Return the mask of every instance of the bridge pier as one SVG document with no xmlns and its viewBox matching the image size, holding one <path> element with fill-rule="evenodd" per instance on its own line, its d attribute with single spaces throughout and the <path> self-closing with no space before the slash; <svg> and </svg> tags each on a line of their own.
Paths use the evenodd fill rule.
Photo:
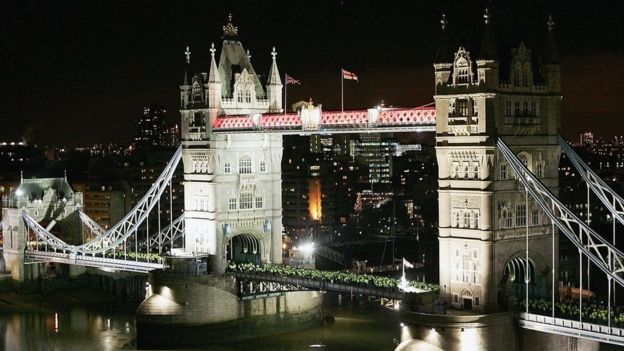
<svg viewBox="0 0 624 351">
<path fill-rule="evenodd" d="M 233 274 L 188 275 L 170 272 L 156 271 L 149 274 L 149 281 L 152 294 L 138 306 L 136 315 L 138 348 L 163 348 L 204 344 L 212 342 L 228 342 L 304 329 L 320 324 L 322 320 L 322 305 L 323 293 L 316 291 L 294 291 L 271 293 L 243 297 L 239 295 L 239 283 Z M 179 335 L 186 335 L 182 340 Z"/>
<path fill-rule="evenodd" d="M 23 281 L 35 279 L 44 274 L 42 264 L 25 264 L 25 255 L 24 251 L 26 246 L 26 236 L 27 238 L 26 228 L 22 219 L 22 209 L 8 208 L 3 208 L 2 222 L 3 230 L 3 256 L 5 264 L 5 269 L 11 272 L 12 279 L 16 281 Z"/>
<path fill-rule="evenodd" d="M 573 337 L 525 329 L 517 327 L 513 313 L 509 312 L 477 315 L 479 314 L 433 314 L 402 311 L 401 316 L 403 325 L 401 331 L 401 342 L 395 351 L 412 351 L 425 349 L 424 344 L 448 351 L 457 351 L 469 349 L 484 350 L 547 351 L 551 350 L 572 351 L 597 351 L 599 347 L 599 342 Z"/>
</svg>

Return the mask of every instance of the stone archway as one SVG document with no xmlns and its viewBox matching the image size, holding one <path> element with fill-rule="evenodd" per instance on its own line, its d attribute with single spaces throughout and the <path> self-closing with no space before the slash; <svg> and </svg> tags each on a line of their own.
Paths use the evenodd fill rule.
<svg viewBox="0 0 624 351">
<path fill-rule="evenodd" d="M 514 304 L 520 299 L 526 299 L 527 279 L 529 288 L 529 298 L 534 294 L 536 283 L 536 264 L 531 256 L 527 261 L 526 256 L 521 253 L 517 253 L 508 259 L 503 269 L 503 273 L 499 285 L 498 294 L 499 306 L 503 309 L 513 308 Z"/>
<path fill-rule="evenodd" d="M 226 262 L 227 261 L 238 263 L 252 263 L 256 264 L 269 263 L 270 261 L 269 251 L 270 247 L 270 238 L 267 234 L 253 230 L 242 230 L 234 232 L 232 235 L 227 236 L 224 249 Z"/>
<path fill-rule="evenodd" d="M 472 310 L 474 303 L 473 298 L 474 300 L 474 295 L 470 289 L 464 289 L 461 294 L 462 301 L 462 305 L 464 310 Z"/>
</svg>

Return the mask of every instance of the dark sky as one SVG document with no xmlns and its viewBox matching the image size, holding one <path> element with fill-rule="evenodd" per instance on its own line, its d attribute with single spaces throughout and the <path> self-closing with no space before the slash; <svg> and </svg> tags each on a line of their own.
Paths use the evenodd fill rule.
<svg viewBox="0 0 624 351">
<path fill-rule="evenodd" d="M 433 87 L 432 61 L 438 45 L 441 13 L 446 12 L 451 36 L 476 54 L 479 48 L 483 29 L 483 10 L 489 1 L 306 1 L 108 1 L 12 1 L 3 3 L 0 13 L 0 68 L 0 140 L 18 140 L 24 136 L 39 144 L 76 146 L 100 142 L 129 143 L 143 106 L 154 102 L 168 106 L 171 123 L 178 121 L 179 85 L 183 79 L 185 46 L 191 46 L 193 66 L 199 70 L 208 71 L 210 42 L 220 48 L 222 28 L 230 11 L 244 46 L 251 51 L 252 61 L 257 73 L 266 75 L 269 69 L 271 46 L 277 46 L 279 69 L 302 81 L 302 85 L 289 88 L 289 102 L 311 98 L 328 109 L 339 108 L 340 94 L 339 68 L 344 67 L 360 75 L 360 83 L 346 83 L 345 104 L 347 108 L 363 108 L 373 106 L 383 99 L 388 105 L 415 106 L 432 101 Z M 576 139 L 580 130 L 592 130 L 603 136 L 624 133 L 623 97 L 624 93 L 624 7 L 616 1 L 542 1 L 509 0 L 492 2 L 499 12 L 507 14 L 504 24 L 518 33 L 530 46 L 543 38 L 548 12 L 554 15 L 559 48 L 562 54 L 563 100 L 562 130 L 567 137 Z"/>
</svg>

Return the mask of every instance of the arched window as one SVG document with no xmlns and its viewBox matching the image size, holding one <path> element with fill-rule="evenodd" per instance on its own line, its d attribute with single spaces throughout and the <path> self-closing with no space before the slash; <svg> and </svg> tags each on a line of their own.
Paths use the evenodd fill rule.
<svg viewBox="0 0 624 351">
<path fill-rule="evenodd" d="M 457 79 L 457 83 L 468 83 L 469 81 L 469 72 L 467 67 L 463 67 L 458 69 Z"/>
<path fill-rule="evenodd" d="M 242 103 L 243 101 L 243 93 L 242 91 L 238 91 L 237 94 L 237 102 Z"/>
<path fill-rule="evenodd" d="M 479 169 L 479 168 L 478 164 L 475 164 L 473 169 L 474 173 L 474 178 L 480 178 Z"/>
<path fill-rule="evenodd" d="M 454 162 L 452 167 L 451 170 L 451 178 L 456 178 L 458 175 L 459 171 L 459 167 L 458 163 Z"/>
<path fill-rule="evenodd" d="M 459 228 L 461 215 L 460 211 L 457 211 L 455 217 L 455 226 Z"/>
<path fill-rule="evenodd" d="M 543 178 L 544 176 L 544 167 L 543 163 L 538 161 L 536 169 L 536 174 L 538 178 Z"/>
<path fill-rule="evenodd" d="M 245 102 L 247 103 L 251 103 L 251 93 L 249 90 L 245 92 Z"/>
<path fill-rule="evenodd" d="M 239 173 L 242 174 L 248 174 L 252 173 L 252 163 L 251 156 L 246 154 L 245 155 L 241 155 L 239 159 Z"/>
<path fill-rule="evenodd" d="M 196 81 L 193 85 L 192 91 L 193 97 L 193 101 L 197 102 L 201 101 L 201 95 L 202 93 L 200 84 L 197 82 Z"/>
<path fill-rule="evenodd" d="M 474 213 L 474 228 L 478 229 L 479 227 L 479 213 L 480 212 L 476 211 Z"/>
</svg>

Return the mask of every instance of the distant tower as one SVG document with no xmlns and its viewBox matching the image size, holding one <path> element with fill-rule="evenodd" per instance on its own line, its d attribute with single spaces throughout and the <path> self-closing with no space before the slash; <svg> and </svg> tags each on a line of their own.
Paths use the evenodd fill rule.
<svg viewBox="0 0 624 351">
<path fill-rule="evenodd" d="M 440 285 L 445 301 L 458 308 L 479 310 L 487 312 L 506 308 L 518 283 L 524 284 L 524 240 L 526 224 L 530 226 L 529 276 L 533 294 L 539 295 L 541 287 L 550 286 L 550 274 L 544 275 L 540 272 L 551 272 L 552 231 L 546 216 L 535 202 L 529 198 L 527 207 L 524 192 L 495 146 L 496 138 L 501 137 L 539 178 L 556 194 L 558 190 L 558 168 L 560 152 L 557 140 L 560 123 L 560 88 L 559 65 L 552 39 L 552 25 L 549 20 L 549 42 L 542 54 L 541 68 L 534 60 L 531 51 L 522 43 L 510 50 L 511 60 L 502 60 L 502 43 L 496 41 L 492 14 L 486 10 L 483 42 L 476 61 L 467 48 L 461 47 L 451 56 L 438 55 L 435 65 L 437 127 L 436 136 L 436 151 L 439 168 L 439 197 Z M 443 17 L 442 30 L 446 30 L 447 22 Z M 558 257 L 555 257 L 555 270 L 558 270 Z M 558 254 L 558 235 L 554 252 Z"/>
<path fill-rule="evenodd" d="M 196 73 L 189 82 L 187 75 L 180 88 L 181 98 L 181 136 L 183 145 L 185 217 L 185 247 L 189 254 L 210 255 L 212 272 L 224 272 L 227 260 L 262 263 L 281 263 L 282 257 L 281 246 L 282 224 L 281 179 L 282 136 L 278 134 L 243 133 L 237 134 L 216 133 L 211 129 L 216 118 L 230 118 L 234 115 L 259 114 L 282 111 L 281 92 L 282 86 L 275 58 L 275 50 L 266 89 L 262 86 L 238 37 L 238 28 L 234 26 L 230 14 L 228 22 L 223 28 L 223 42 L 217 66 L 215 46 L 211 45 L 210 73 Z"/>
</svg>

